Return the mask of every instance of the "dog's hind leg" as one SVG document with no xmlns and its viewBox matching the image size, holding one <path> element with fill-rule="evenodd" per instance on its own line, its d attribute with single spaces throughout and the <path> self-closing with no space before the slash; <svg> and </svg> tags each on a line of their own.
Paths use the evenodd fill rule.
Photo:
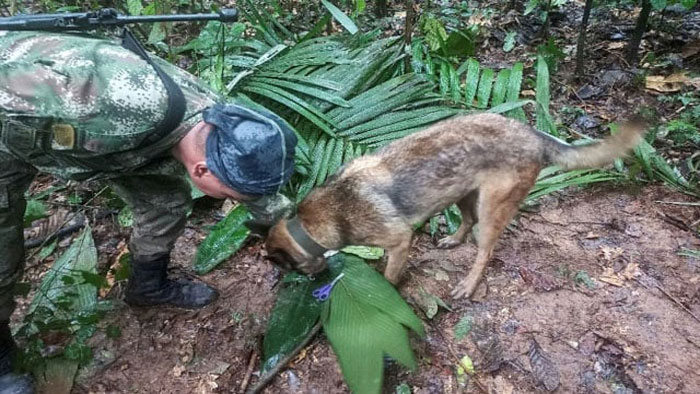
<svg viewBox="0 0 700 394">
<path fill-rule="evenodd" d="M 477 190 L 472 190 L 456 204 L 460 210 L 462 221 L 455 233 L 438 241 L 438 248 L 446 249 L 454 247 L 464 242 L 466 236 L 472 229 L 472 228 L 477 221 L 477 214 L 476 210 L 479 191 Z"/>
<path fill-rule="evenodd" d="M 388 256 L 388 261 L 384 273 L 385 278 L 394 285 L 398 284 L 401 275 L 405 268 L 411 244 L 412 236 L 412 232 L 410 231 L 400 238 L 399 243 L 392 247 L 388 248 L 387 252 Z"/>
<path fill-rule="evenodd" d="M 486 267 L 490 259 L 495 245 L 499 237 L 507 225 L 516 214 L 520 204 L 535 181 L 539 168 L 534 168 L 516 173 L 499 174 L 491 179 L 498 179 L 482 186 L 477 210 L 478 214 L 479 228 L 477 239 L 478 249 L 476 260 L 467 277 L 459 283 L 452 292 L 453 298 L 469 297 L 473 294 L 482 277 Z"/>
</svg>

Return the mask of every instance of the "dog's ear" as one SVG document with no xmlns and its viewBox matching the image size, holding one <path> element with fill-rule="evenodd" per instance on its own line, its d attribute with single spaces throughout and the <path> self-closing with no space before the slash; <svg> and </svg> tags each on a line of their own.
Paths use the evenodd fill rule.
<svg viewBox="0 0 700 394">
<path fill-rule="evenodd" d="M 251 219 L 243 223 L 251 231 L 251 235 L 256 236 L 262 238 L 266 238 L 268 234 L 270 229 L 275 225 L 267 221 Z"/>
</svg>

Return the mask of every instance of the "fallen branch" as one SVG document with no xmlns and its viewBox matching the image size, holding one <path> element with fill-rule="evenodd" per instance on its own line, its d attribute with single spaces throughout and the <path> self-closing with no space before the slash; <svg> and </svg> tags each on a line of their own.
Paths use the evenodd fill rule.
<svg viewBox="0 0 700 394">
<path fill-rule="evenodd" d="M 245 376 L 241 384 L 240 389 L 241 394 L 245 391 L 250 381 L 258 354 L 259 344 L 252 349 L 250 356 L 249 361 Z"/>
<path fill-rule="evenodd" d="M 259 380 L 251 389 L 246 392 L 248 394 L 256 394 L 262 391 L 271 381 L 301 350 L 307 346 L 309 342 L 313 339 L 320 330 L 322 326 L 320 319 L 310 331 L 301 343 L 286 356 L 279 361 L 274 367 L 261 376 Z"/>
<path fill-rule="evenodd" d="M 660 284 L 656 283 L 655 286 L 665 295 L 680 307 L 686 312 L 691 315 L 694 319 L 700 322 L 700 318 L 697 316 L 677 299 L 665 290 Z"/>
</svg>

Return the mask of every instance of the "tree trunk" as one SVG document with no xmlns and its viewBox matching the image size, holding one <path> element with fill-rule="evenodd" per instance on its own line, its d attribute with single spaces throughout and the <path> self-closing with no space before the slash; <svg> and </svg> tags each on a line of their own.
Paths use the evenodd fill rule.
<svg viewBox="0 0 700 394">
<path fill-rule="evenodd" d="M 404 38 L 405 44 L 409 49 L 411 45 L 414 16 L 414 0 L 405 0 L 406 12 L 406 17 L 404 31 Z M 405 63 L 405 67 L 407 72 L 410 70 L 411 62 L 410 56 L 406 56 L 404 61 Z"/>
<path fill-rule="evenodd" d="M 386 17 L 388 14 L 388 9 L 387 4 L 388 0 L 378 0 L 376 1 L 375 12 L 375 16 L 380 18 L 382 17 Z"/>
<path fill-rule="evenodd" d="M 650 0 L 642 0 L 642 8 L 636 23 L 635 29 L 627 47 L 627 57 L 630 63 L 633 64 L 637 61 L 639 49 L 644 32 L 645 33 L 648 20 L 652 7 Z"/>
<path fill-rule="evenodd" d="M 586 0 L 578 39 L 576 53 L 576 68 L 575 72 L 576 76 L 581 77 L 584 75 L 584 57 L 586 42 L 587 28 L 589 20 L 590 13 L 593 5 L 593 0 Z"/>
</svg>

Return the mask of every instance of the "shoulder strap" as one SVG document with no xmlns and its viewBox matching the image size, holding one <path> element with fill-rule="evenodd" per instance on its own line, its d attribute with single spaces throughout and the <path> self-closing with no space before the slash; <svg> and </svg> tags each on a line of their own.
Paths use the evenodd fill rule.
<svg viewBox="0 0 700 394">
<path fill-rule="evenodd" d="M 143 47 L 127 28 L 123 30 L 122 46 L 127 49 L 135 53 L 151 65 L 163 83 L 168 96 L 168 106 L 163 120 L 156 126 L 155 130 L 144 139 L 143 144 L 148 145 L 152 144 L 162 139 L 180 125 L 184 117 L 186 106 L 184 95 L 180 88 L 148 55 Z"/>
</svg>

